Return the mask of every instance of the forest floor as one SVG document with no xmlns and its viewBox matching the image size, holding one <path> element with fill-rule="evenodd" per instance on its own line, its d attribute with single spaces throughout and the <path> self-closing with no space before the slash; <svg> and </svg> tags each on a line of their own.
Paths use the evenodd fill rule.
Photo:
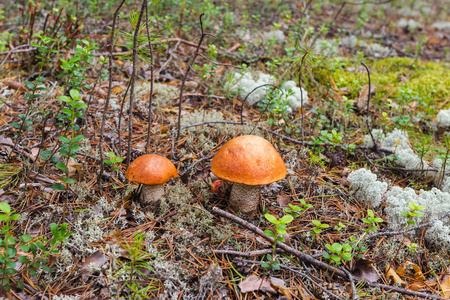
<svg viewBox="0 0 450 300">
<path fill-rule="evenodd" d="M 50 2 L 8 3 L 0 13 L 0 219 L 0 299 L 420 299 L 450 298 L 450 135 L 450 17 L 448 1 L 386 1 L 374 2 L 299 1 L 150 1 L 145 15 L 145 1 L 109 2 L 59 0 Z M 269 141 L 281 156 L 288 170 L 285 179 L 262 186 L 258 211 L 245 214 L 228 204 L 233 183 L 220 180 L 211 171 L 211 159 L 226 142 L 240 135 L 257 135 Z M 144 205 L 140 197 L 142 187 L 125 179 L 127 166 L 144 153 L 155 153 L 172 160 L 179 176 L 165 183 L 165 194 L 156 205 Z M 115 29 L 114 47 L 110 47 L 111 27 Z"/>
</svg>

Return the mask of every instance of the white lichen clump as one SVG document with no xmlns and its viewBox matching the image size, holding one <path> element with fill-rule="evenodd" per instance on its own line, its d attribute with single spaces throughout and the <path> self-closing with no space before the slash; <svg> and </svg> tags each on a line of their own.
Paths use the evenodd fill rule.
<svg viewBox="0 0 450 300">
<path fill-rule="evenodd" d="M 411 32 L 414 32 L 416 29 L 424 27 L 423 26 L 423 25 L 413 19 L 408 19 L 402 18 L 398 21 L 397 26 L 398 28 L 402 29 L 406 29 Z"/>
<path fill-rule="evenodd" d="M 153 88 L 154 97 L 153 98 L 153 103 L 158 106 L 162 107 L 163 106 L 172 105 L 172 100 L 178 96 L 178 87 L 161 83 L 154 83 Z M 135 95 L 136 103 L 141 101 L 147 104 L 143 106 L 148 106 L 149 97 L 150 93 L 151 86 L 149 82 L 145 82 L 141 83 L 136 83 L 135 90 Z"/>
<path fill-rule="evenodd" d="M 391 151 L 407 149 L 412 149 L 409 145 L 409 140 L 407 132 L 395 128 L 391 133 L 387 133 L 386 136 L 382 141 L 381 147 L 391 150 Z"/>
<path fill-rule="evenodd" d="M 259 87 L 268 84 L 273 85 L 276 81 L 274 77 L 265 73 L 259 72 L 254 75 L 250 72 L 242 73 L 234 73 L 231 82 L 227 82 L 225 87 L 231 91 L 238 92 L 240 96 L 244 98 L 251 92 L 256 88 L 258 88 L 252 93 L 248 96 L 247 101 L 248 105 L 252 105 L 264 98 L 271 87 L 269 86 Z"/>
<path fill-rule="evenodd" d="M 108 230 L 104 230 L 102 227 L 102 223 L 104 222 L 104 216 L 100 213 L 96 213 L 92 211 L 89 214 L 84 212 L 80 212 L 76 220 L 73 224 L 72 229 L 73 234 L 68 238 L 65 245 L 68 249 L 72 249 L 75 256 L 80 257 L 91 254 L 98 250 L 98 248 L 91 245 L 101 240 L 108 234 Z"/>
<path fill-rule="evenodd" d="M 437 127 L 445 128 L 449 128 L 450 126 L 450 109 L 446 110 L 442 110 L 438 113 L 437 118 Z"/>
<path fill-rule="evenodd" d="M 389 229 L 398 230 L 404 228 L 407 224 L 407 219 L 402 215 L 402 211 L 409 211 L 410 209 L 408 205 L 409 201 L 427 207 L 422 212 L 424 216 L 421 218 L 415 218 L 414 220 L 418 225 L 429 221 L 433 221 L 441 216 L 445 213 L 450 211 L 450 194 L 435 188 L 429 191 L 420 190 L 418 195 L 414 189 L 408 187 L 404 189 L 394 186 L 386 194 L 386 201 L 387 205 L 385 212 L 389 217 Z M 434 222 L 425 233 L 425 240 L 437 246 L 444 246 L 448 249 L 450 246 L 450 235 L 447 233 L 450 232 L 450 223 L 448 218 Z"/>
<path fill-rule="evenodd" d="M 260 101 L 267 96 L 267 92 L 271 89 L 271 86 L 262 86 L 266 84 L 274 85 L 276 81 L 274 77 L 260 72 L 253 75 L 249 72 L 245 73 L 234 73 L 230 82 L 226 83 L 225 87 L 231 91 L 238 92 L 243 99 L 250 93 L 246 101 L 250 106 Z M 298 87 L 294 81 L 286 81 L 282 86 L 281 92 L 279 94 L 280 98 L 285 96 L 289 89 L 293 93 L 286 98 L 291 109 L 288 112 L 296 111 L 302 104 L 302 98 L 305 105 L 308 101 L 308 94 L 306 90 L 300 87 Z"/>
<path fill-rule="evenodd" d="M 278 42 L 282 42 L 285 40 L 285 36 L 283 31 L 281 30 L 273 30 L 271 31 L 270 31 L 262 33 L 263 39 L 266 41 L 273 39 L 274 39 Z"/>
<path fill-rule="evenodd" d="M 359 200 L 370 205 L 371 207 L 376 208 L 381 204 L 382 200 L 382 196 L 387 190 L 388 184 L 384 182 L 377 181 L 377 175 L 373 174 L 370 170 L 364 168 L 351 172 L 348 177 L 348 182 L 349 180 L 351 188 L 355 191 L 355 197 Z"/>
<path fill-rule="evenodd" d="M 395 128 L 392 132 L 385 135 L 382 130 L 376 129 L 372 129 L 372 134 L 377 143 L 378 141 L 381 147 L 395 152 L 395 158 L 394 162 L 398 165 L 403 167 L 407 169 L 416 169 L 421 168 L 423 169 L 428 167 L 428 163 L 415 154 L 413 149 L 410 146 L 407 132 Z M 373 143 L 370 135 L 366 135 L 364 139 L 364 144 L 369 147 L 373 147 Z"/>
<path fill-rule="evenodd" d="M 286 98 L 289 102 L 289 105 L 293 111 L 295 111 L 302 107 L 302 101 L 305 105 L 308 101 L 308 94 L 306 90 L 301 87 L 297 87 L 296 83 L 293 81 L 286 81 L 282 86 L 284 90 L 285 94 L 288 90 L 292 90 L 292 94 Z"/>
</svg>

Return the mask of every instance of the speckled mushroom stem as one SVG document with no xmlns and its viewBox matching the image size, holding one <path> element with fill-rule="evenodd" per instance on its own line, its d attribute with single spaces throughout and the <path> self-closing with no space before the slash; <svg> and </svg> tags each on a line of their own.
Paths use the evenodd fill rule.
<svg viewBox="0 0 450 300">
<path fill-rule="evenodd" d="M 140 199 L 143 206 L 153 205 L 157 205 L 164 194 L 164 186 L 165 185 L 162 184 L 158 185 L 143 185 L 142 187 Z"/>
<path fill-rule="evenodd" d="M 252 186 L 242 184 L 234 183 L 231 192 L 229 202 L 231 207 L 235 210 L 245 214 L 249 214 L 253 213 L 257 211 L 259 202 L 260 194 L 260 185 Z"/>
</svg>

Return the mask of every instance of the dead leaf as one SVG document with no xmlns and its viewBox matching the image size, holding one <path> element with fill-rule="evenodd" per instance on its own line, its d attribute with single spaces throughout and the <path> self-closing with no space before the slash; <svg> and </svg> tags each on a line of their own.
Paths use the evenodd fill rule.
<svg viewBox="0 0 450 300">
<path fill-rule="evenodd" d="M 272 287 L 269 281 L 260 279 L 257 275 L 251 275 L 242 281 L 238 285 L 241 290 L 242 293 L 246 293 L 256 291 L 268 292 L 269 293 L 275 294 L 276 292 Z"/>
<path fill-rule="evenodd" d="M 38 148 L 33 148 L 30 150 L 31 154 L 30 157 L 32 161 L 35 161 L 39 152 L 40 149 Z"/>
<path fill-rule="evenodd" d="M 396 272 L 396 271 L 392 269 L 388 264 L 386 267 L 386 278 L 390 281 L 392 280 L 394 284 L 397 284 L 403 286 L 403 287 L 406 286 L 406 282 L 404 282 Z"/>
<path fill-rule="evenodd" d="M 116 87 L 113 87 L 111 91 L 115 94 L 120 94 L 123 90 L 123 88 L 119 86 L 114 86 Z"/>
<path fill-rule="evenodd" d="M 414 277 L 418 280 L 423 281 L 427 280 L 426 279 L 421 270 L 419 266 L 415 264 L 408 261 L 407 260 L 404 264 L 399 267 L 396 271 L 396 273 L 403 277 L 406 275 L 406 269 L 411 266 L 413 266 L 412 267 L 414 271 Z"/>
<path fill-rule="evenodd" d="M 120 60 L 115 60 L 115 63 L 119 66 L 123 66 L 124 65 L 124 61 Z"/>
<path fill-rule="evenodd" d="M 86 271 L 93 268 L 98 268 L 105 264 L 105 263 L 109 261 L 109 256 L 99 251 L 96 251 L 87 257 L 81 265 L 80 268 L 82 271 Z"/>
<path fill-rule="evenodd" d="M 0 135 L 0 143 L 2 143 L 1 147 L 0 145 L 0 150 L 3 150 L 8 152 L 12 151 L 12 147 L 14 146 L 12 139 L 4 136 L 5 135 Z M 5 144 L 9 144 L 11 147 L 5 145 Z"/>
<path fill-rule="evenodd" d="M 417 280 L 423 281 L 427 280 L 426 279 L 421 270 L 419 266 L 415 264 L 412 264 L 414 271 L 415 271 L 414 276 Z"/>
<path fill-rule="evenodd" d="M 309 291 L 302 287 L 301 283 L 297 283 L 299 284 L 296 284 L 296 289 L 299 293 L 301 297 L 300 298 L 300 299 L 305 300 L 309 300 L 313 299 L 310 294 Z"/>
<path fill-rule="evenodd" d="M 82 174 L 82 165 L 81 163 L 77 163 L 73 158 L 69 158 L 67 165 L 68 167 L 68 176 L 71 178 L 75 176 L 77 174 Z"/>
<path fill-rule="evenodd" d="M 274 288 L 280 293 L 287 297 L 289 299 L 291 299 L 291 294 L 289 290 L 287 288 L 284 280 L 278 278 L 270 277 L 270 281 L 273 288 Z"/>
<path fill-rule="evenodd" d="M 355 276 L 365 279 L 369 282 L 372 283 L 377 282 L 380 278 L 376 271 L 373 267 L 373 261 L 368 260 L 364 259 L 360 259 L 356 261 L 352 274 Z"/>
<path fill-rule="evenodd" d="M 188 90 L 194 90 L 198 88 L 199 84 L 197 82 L 193 81 L 186 81 L 185 84 L 185 88 Z M 216 74 L 217 76 L 217 71 Z"/>
<path fill-rule="evenodd" d="M 19 90 L 21 88 L 25 87 L 25 84 L 24 84 L 20 82 L 12 81 L 7 81 L 9 82 L 5 82 L 6 86 L 11 89 Z"/>
<path fill-rule="evenodd" d="M 441 296 L 446 297 L 444 298 L 449 298 L 450 296 L 450 276 L 446 275 L 442 281 L 441 284 L 442 289 L 441 292 Z"/>
<path fill-rule="evenodd" d="M 285 195 L 279 195 L 281 194 L 277 195 L 277 201 L 281 208 L 289 207 L 288 206 L 288 205 L 290 201 L 289 197 L 288 197 Z"/>
<path fill-rule="evenodd" d="M 101 97 L 105 97 L 107 96 L 107 92 L 103 90 L 103 89 L 99 87 L 95 87 L 93 91 L 96 95 Z"/>
<path fill-rule="evenodd" d="M 169 131 L 169 130 L 170 129 L 165 126 L 161 124 L 160 125 L 160 129 L 161 133 L 165 133 Z"/>
</svg>

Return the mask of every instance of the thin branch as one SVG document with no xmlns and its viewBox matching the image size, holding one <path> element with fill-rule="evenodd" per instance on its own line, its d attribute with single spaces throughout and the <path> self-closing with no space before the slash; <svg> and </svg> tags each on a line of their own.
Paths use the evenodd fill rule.
<svg viewBox="0 0 450 300">
<path fill-rule="evenodd" d="M 254 92 L 258 89 L 266 86 L 273 86 L 273 84 L 265 84 L 261 85 L 253 89 L 252 91 L 247 94 L 242 103 L 241 108 L 241 124 L 244 124 L 243 119 L 243 108 L 245 104 L 248 97 Z"/>
<path fill-rule="evenodd" d="M 184 171 L 183 172 L 180 176 L 181 177 L 191 171 L 192 168 L 201 162 L 212 158 L 213 156 L 214 158 L 215 152 L 214 154 L 207 156 L 204 157 L 196 161 L 192 164 Z"/>
<path fill-rule="evenodd" d="M 375 140 L 371 130 L 369 122 L 370 114 L 370 105 L 371 85 L 371 81 L 369 68 L 362 62 L 361 63 L 366 69 L 368 77 L 368 94 L 367 105 L 366 124 L 373 143 L 373 150 L 376 152 L 378 152 L 378 147 Z"/>
<path fill-rule="evenodd" d="M 267 254 L 271 254 L 273 253 L 273 249 L 261 249 L 263 250 L 258 250 L 246 252 L 243 252 L 231 250 L 214 250 L 212 251 L 216 254 L 221 254 L 234 255 L 248 257 L 265 255 Z M 284 250 L 280 248 L 276 248 L 276 252 L 278 253 L 282 253 L 286 252 Z"/>
<path fill-rule="evenodd" d="M 435 223 L 436 221 L 444 219 L 450 216 L 450 212 L 448 212 L 437 218 L 426 223 L 420 224 L 421 225 L 412 226 L 408 228 L 408 232 L 426 227 L 427 227 Z M 402 235 L 406 233 L 406 230 L 403 230 L 399 231 L 390 231 L 378 232 L 371 235 L 369 235 L 365 238 L 372 238 L 380 236 L 393 236 L 397 235 L 402 234 Z"/>
<path fill-rule="evenodd" d="M 104 170 L 103 149 L 103 139 L 104 131 L 106 116 L 109 105 L 111 95 L 112 87 L 112 74 L 113 69 L 112 65 L 113 57 L 114 39 L 116 23 L 117 18 L 120 10 L 125 1 L 126 0 L 122 0 L 119 5 L 114 14 L 113 19 L 112 29 L 111 30 L 109 56 L 108 67 L 109 73 L 108 90 L 104 108 L 102 118 L 100 130 L 100 138 L 98 146 L 99 146 L 100 158 L 100 170 L 97 176 L 97 184 L 101 190 L 101 180 L 102 174 Z"/>
<path fill-rule="evenodd" d="M 147 2 L 146 4 L 145 10 L 146 18 L 145 26 L 146 24 L 148 42 L 148 46 L 150 53 L 150 72 L 151 70 L 150 79 L 150 94 L 149 99 L 148 114 L 149 112 L 148 121 L 148 126 L 147 139 L 145 148 L 145 152 L 148 153 L 149 141 L 150 143 L 151 128 L 153 115 L 152 110 L 153 98 L 154 76 L 153 71 L 154 73 L 154 67 L 153 48 L 152 46 L 150 32 L 148 23 L 149 23 L 148 15 L 148 11 Z"/>
<path fill-rule="evenodd" d="M 128 142 L 126 162 L 127 169 L 130 163 L 131 155 L 132 133 L 133 135 L 132 127 L 133 119 L 134 93 L 135 82 L 136 78 L 137 60 L 137 50 L 138 36 L 142 19 L 143 14 L 147 4 L 147 0 L 142 0 L 142 4 L 138 19 L 136 25 L 133 38 L 133 53 L 132 58 L 133 62 L 132 69 L 130 91 L 129 111 L 128 130 Z"/>
<path fill-rule="evenodd" d="M 182 103 L 184 88 L 187 78 L 192 66 L 195 62 L 196 59 L 199 54 L 200 47 L 206 34 L 204 33 L 203 26 L 202 18 L 204 15 L 204 13 L 202 13 L 199 18 L 200 25 L 201 31 L 201 35 L 195 52 L 192 60 L 190 64 L 188 64 L 187 68 L 182 81 L 180 91 L 179 107 L 178 114 L 178 123 L 177 129 L 178 127 L 178 133 L 177 138 L 179 138 L 179 132 L 181 125 L 181 121 Z"/>
<path fill-rule="evenodd" d="M 36 47 L 32 47 L 28 49 L 22 50 L 18 50 L 21 48 L 30 47 L 29 43 L 24 45 L 21 45 L 7 52 L 6 56 L 0 65 L 0 69 L 2 67 L 7 60 L 9 56 L 13 53 L 27 52 L 38 49 Z"/>
</svg>

